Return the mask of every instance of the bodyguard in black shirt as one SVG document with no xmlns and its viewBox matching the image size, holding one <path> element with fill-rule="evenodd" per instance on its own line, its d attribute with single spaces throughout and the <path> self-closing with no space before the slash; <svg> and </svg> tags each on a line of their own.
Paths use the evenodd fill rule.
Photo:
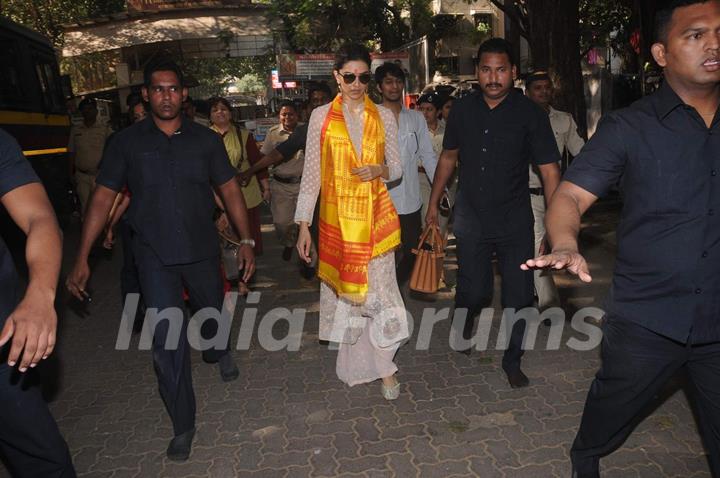
<svg viewBox="0 0 720 478">
<path fill-rule="evenodd" d="M 223 300 L 218 238 L 213 219 L 214 204 L 213 188 L 217 191 L 233 224 L 243 238 L 238 257 L 238 267 L 244 271 L 244 280 L 249 279 L 254 270 L 253 247 L 244 199 L 220 136 L 181 115 L 181 104 L 187 93 L 179 68 L 167 59 L 148 65 L 145 71 L 144 98 L 150 103 L 151 116 L 116 134 L 106 149 L 97 183 L 83 227 L 81 243 L 74 269 L 67 280 L 68 289 L 78 298 L 85 296 L 85 286 L 90 274 L 87 261 L 90 248 L 103 227 L 117 193 L 126 183 L 132 196 L 129 216 L 143 299 L 148 310 L 183 309 L 183 285 L 188 290 L 191 308 L 197 311 L 208 306 L 221 312 Z M 161 395 L 172 420 L 175 436 L 167 450 L 168 458 L 182 461 L 188 458 L 195 429 L 195 400 L 191 380 L 190 353 L 186 337 L 187 323 L 183 324 L 178 348 L 167 349 L 164 342 L 171 337 L 169 320 L 160 320 L 155 329 L 153 339 L 153 357 Z M 225 382 L 237 378 L 238 372 L 226 345 L 221 348 L 202 351 L 205 361 L 219 363 L 221 377 Z M 202 337 L 213 339 L 218 323 L 211 319 L 203 323 Z"/>
<path fill-rule="evenodd" d="M 497 253 L 502 281 L 502 307 L 519 310 L 533 305 L 533 277 L 531 272 L 519 270 L 516 261 L 534 250 L 533 216 L 528 185 L 528 164 L 538 165 L 546 198 L 551 197 L 559 181 L 559 154 L 548 116 L 540 107 L 512 87 L 516 69 L 512 60 L 511 46 L 506 40 L 495 38 L 482 43 L 478 51 L 477 75 L 482 93 L 472 94 L 455 102 L 449 116 L 444 137 L 443 149 L 433 183 L 426 221 L 437 224 L 438 202 L 458 160 L 460 165 L 458 192 L 456 197 L 454 231 L 457 240 L 458 276 L 455 309 L 467 309 L 468 313 L 462 332 L 463 342 L 459 347 L 463 353 L 470 353 L 474 317 L 492 300 L 493 286 L 492 254 Z M 512 387 L 524 387 L 530 382 L 520 369 L 525 321 L 520 319 L 512 328 L 509 345 L 503 357 L 503 368 Z"/>
<path fill-rule="evenodd" d="M 0 362 L 0 451 L 13 477 L 38 477 L 71 478 L 76 476 L 67 445 L 62 437 L 37 384 L 33 384 L 33 369 L 52 354 L 56 341 L 57 317 L 54 305 L 62 252 L 62 239 L 52 207 L 38 178 L 15 140 L 6 131 L 0 130 L 0 202 L 20 229 L 27 235 L 25 254 L 29 276 L 27 289 L 23 292 L 10 251 L 0 237 Z"/>
<path fill-rule="evenodd" d="M 604 118 L 592 139 L 574 161 L 553 198 L 546 219 L 552 253 L 526 262 L 523 267 L 566 268 L 588 283 L 591 279 L 585 259 L 579 254 L 576 240 L 582 213 L 619 181 L 625 199 L 617 234 L 618 252 L 607 314 L 603 325 L 602 366 L 590 388 L 579 430 L 571 451 L 575 477 L 599 477 L 599 458 L 613 451 L 627 438 L 645 406 L 680 368 L 685 368 L 694 387 L 701 432 L 713 475 L 720 476 L 720 269 L 717 262 L 720 255 L 720 89 L 720 1 L 673 1 L 658 11 L 656 19 L 657 40 L 651 51 L 658 64 L 664 68 L 665 81 L 658 92 Z"/>
</svg>

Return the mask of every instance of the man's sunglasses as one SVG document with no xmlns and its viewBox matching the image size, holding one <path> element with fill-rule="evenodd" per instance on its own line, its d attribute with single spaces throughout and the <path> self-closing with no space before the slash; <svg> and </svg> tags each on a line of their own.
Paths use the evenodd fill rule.
<svg viewBox="0 0 720 478">
<path fill-rule="evenodd" d="M 359 75 L 355 75 L 354 73 L 348 73 L 340 74 L 345 84 L 352 84 L 356 79 L 359 79 L 360 83 L 364 85 L 368 84 L 372 80 L 373 74 L 369 71 L 364 72 Z"/>
</svg>

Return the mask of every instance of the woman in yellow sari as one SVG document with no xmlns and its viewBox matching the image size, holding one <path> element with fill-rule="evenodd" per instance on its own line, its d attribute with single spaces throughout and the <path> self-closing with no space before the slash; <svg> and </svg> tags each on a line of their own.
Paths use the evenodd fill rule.
<svg viewBox="0 0 720 478">
<path fill-rule="evenodd" d="M 218 97 L 209 100 L 211 128 L 222 136 L 231 165 L 237 169 L 239 173 L 249 169 L 251 165 L 258 161 L 261 156 L 253 137 L 247 130 L 242 130 L 235 127 L 232 122 L 232 111 L 230 103 L 224 98 Z M 257 257 L 262 254 L 262 244 L 261 225 L 259 207 L 265 195 L 269 190 L 269 184 L 267 170 L 262 170 L 257 175 L 252 177 L 242 189 L 247 208 L 252 237 L 255 242 L 254 252 Z M 239 293 L 244 296 L 248 291 L 246 284 L 239 280 Z M 219 223 L 227 227 L 228 221 L 223 212 L 219 219 Z"/>
<path fill-rule="evenodd" d="M 409 336 L 407 316 L 397 283 L 393 251 L 400 243 L 399 220 L 384 182 L 397 180 L 401 174 L 396 120 L 390 111 L 372 102 L 367 95 L 367 86 L 372 77 L 368 50 L 358 45 L 347 45 L 338 52 L 333 73 L 340 92 L 332 103 L 315 109 L 309 121 L 305 161 L 295 218 L 300 227 L 297 247 L 301 258 L 309 262 L 311 239 L 309 228 L 317 198 L 320 193 L 318 274 L 321 281 L 319 339 L 340 344 L 336 367 L 338 377 L 350 386 L 382 379 L 381 392 L 387 400 L 398 398 L 400 386 L 395 376 L 398 368 L 393 361 L 398 348 Z"/>
</svg>

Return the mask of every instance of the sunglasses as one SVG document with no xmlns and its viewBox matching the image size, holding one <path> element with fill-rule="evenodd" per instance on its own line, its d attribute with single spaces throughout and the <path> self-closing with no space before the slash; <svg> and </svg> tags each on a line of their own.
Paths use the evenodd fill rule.
<svg viewBox="0 0 720 478">
<path fill-rule="evenodd" d="M 359 79 L 360 83 L 364 85 L 368 84 L 372 80 L 373 75 L 369 70 L 358 75 L 353 74 L 355 73 L 345 73 L 340 75 L 343 79 L 344 83 L 349 85 L 355 82 L 356 78 Z"/>
</svg>

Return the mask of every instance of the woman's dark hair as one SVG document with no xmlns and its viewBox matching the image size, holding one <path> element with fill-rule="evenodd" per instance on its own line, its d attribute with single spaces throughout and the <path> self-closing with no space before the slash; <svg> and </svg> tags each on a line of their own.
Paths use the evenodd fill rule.
<svg viewBox="0 0 720 478">
<path fill-rule="evenodd" d="M 232 107 L 228 100 L 222 97 L 213 97 L 208 100 L 208 102 L 210 110 L 211 110 L 216 106 L 219 104 L 223 104 L 229 111 L 232 111 Z"/>
<path fill-rule="evenodd" d="M 370 54 L 367 48 L 359 44 L 346 44 L 341 46 L 335 56 L 334 70 L 338 71 L 347 63 L 351 61 L 364 61 L 370 68 L 371 62 Z"/>
<path fill-rule="evenodd" d="M 161 71 L 171 71 L 175 74 L 181 87 L 185 86 L 184 83 L 184 77 L 181 69 L 171 58 L 158 58 L 147 64 L 144 70 L 144 86 L 148 88 L 151 86 L 152 75 L 156 72 Z"/>
</svg>

